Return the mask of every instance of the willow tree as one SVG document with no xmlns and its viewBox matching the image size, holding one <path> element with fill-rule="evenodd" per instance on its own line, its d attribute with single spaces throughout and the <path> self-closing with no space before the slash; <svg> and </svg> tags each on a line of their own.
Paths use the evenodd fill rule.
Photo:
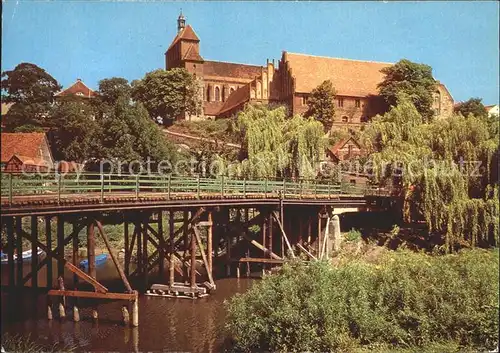
<svg viewBox="0 0 500 353">
<path fill-rule="evenodd" d="M 234 173 L 241 176 L 254 177 L 289 177 L 314 178 L 317 173 L 318 164 L 324 152 L 325 140 L 322 124 L 312 118 L 305 118 L 298 115 L 288 118 L 284 107 L 279 107 L 275 109 L 270 109 L 264 105 L 251 105 L 238 115 L 235 130 L 239 132 L 241 137 L 243 150 L 241 162 L 237 164 Z"/>
<path fill-rule="evenodd" d="M 430 232 L 443 235 L 445 239 L 445 246 L 448 251 L 457 244 L 466 243 L 472 246 L 480 244 L 489 244 L 498 245 L 498 227 L 499 215 L 497 166 L 499 145 L 498 140 L 498 130 L 491 129 L 487 120 L 483 117 L 455 115 L 449 118 L 427 122 L 419 113 L 411 101 L 404 96 L 400 96 L 398 105 L 382 116 L 375 117 L 367 127 L 362 136 L 362 141 L 370 153 L 371 170 L 375 179 L 382 183 L 396 183 L 404 199 L 404 215 L 407 220 L 423 219 L 427 222 Z"/>
</svg>

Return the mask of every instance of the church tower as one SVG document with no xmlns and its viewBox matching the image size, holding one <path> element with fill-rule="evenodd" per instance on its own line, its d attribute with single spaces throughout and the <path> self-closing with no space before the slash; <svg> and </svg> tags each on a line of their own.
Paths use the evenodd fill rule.
<svg viewBox="0 0 500 353">
<path fill-rule="evenodd" d="M 173 68 L 185 68 L 192 74 L 198 76 L 203 76 L 203 63 L 204 61 L 200 54 L 199 44 L 200 40 L 190 25 L 186 25 L 186 20 L 184 16 L 181 12 L 177 20 L 177 34 L 173 41 L 165 53 L 165 67 L 167 70 Z"/>
</svg>

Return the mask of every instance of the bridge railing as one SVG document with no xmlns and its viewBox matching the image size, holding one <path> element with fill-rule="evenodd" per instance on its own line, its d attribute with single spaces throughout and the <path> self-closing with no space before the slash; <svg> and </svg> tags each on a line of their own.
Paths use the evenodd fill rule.
<svg viewBox="0 0 500 353">
<path fill-rule="evenodd" d="M 99 194 L 102 202 L 108 196 L 120 194 L 133 194 L 138 198 L 142 195 L 146 196 L 153 193 L 163 194 L 169 199 L 172 195 L 187 194 L 199 198 L 203 196 L 218 197 L 222 198 L 231 196 L 245 197 L 249 195 L 255 195 L 259 197 L 308 198 L 335 198 L 344 195 L 386 195 L 392 191 L 381 188 L 376 185 L 355 185 L 348 183 L 341 183 L 325 180 L 288 179 L 283 180 L 271 179 L 252 180 L 229 178 L 225 176 L 214 178 L 207 178 L 195 176 L 161 175 L 101 174 L 97 173 L 65 174 L 47 174 L 43 175 L 27 174 L 1 173 L 1 196 L 11 202 L 14 197 L 18 196 L 41 195 L 53 196 L 59 198 L 74 194 Z"/>
</svg>

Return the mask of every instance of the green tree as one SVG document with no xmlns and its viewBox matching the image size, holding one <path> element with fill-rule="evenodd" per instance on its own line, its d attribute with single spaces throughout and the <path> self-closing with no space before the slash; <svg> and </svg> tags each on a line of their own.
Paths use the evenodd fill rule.
<svg viewBox="0 0 500 353">
<path fill-rule="evenodd" d="M 70 161 L 83 162 L 89 159 L 98 157 L 101 151 L 101 132 L 100 127 L 95 118 L 96 113 L 93 107 L 85 101 L 72 97 L 64 97 L 54 105 L 50 115 L 50 120 L 48 124 L 50 128 L 49 135 L 51 142 L 51 146 L 55 160 L 66 160 Z"/>
<path fill-rule="evenodd" d="M 167 71 L 161 69 L 147 73 L 143 79 L 133 82 L 133 88 L 132 97 L 137 101 L 142 103 L 154 120 L 160 118 L 164 125 L 168 125 L 171 121 L 184 114 L 193 115 L 201 113 L 200 87 L 197 81 L 187 70 L 179 68 L 175 68 Z"/>
<path fill-rule="evenodd" d="M 429 232 L 443 236 L 445 243 L 444 248 L 449 251 L 459 244 L 468 244 L 472 246 L 488 244 L 499 245 L 498 229 L 499 215 L 497 164 L 499 147 L 498 131 L 490 129 L 488 121 L 471 115 L 466 118 L 460 115 L 427 123 L 409 99 L 401 97 L 399 104 L 382 116 L 375 117 L 362 134 L 362 141 L 369 152 L 376 181 L 392 183 L 399 187 L 404 201 L 403 213 L 407 221 L 425 220 L 429 228 Z"/>
<path fill-rule="evenodd" d="M 488 113 L 485 107 L 482 102 L 482 98 L 470 98 L 469 100 L 457 104 L 454 109 L 454 112 L 458 114 L 459 113 L 466 117 L 470 114 L 474 115 L 475 117 L 488 118 Z"/>
<path fill-rule="evenodd" d="M 1 88 L 2 90 L 2 101 L 8 103 L 14 103 L 5 117 L 4 123 L 7 131 L 30 131 L 39 130 L 44 124 L 54 98 L 54 94 L 62 88 L 54 78 L 43 69 L 34 64 L 28 63 L 20 63 L 13 70 L 2 72 Z"/>
<path fill-rule="evenodd" d="M 236 174 L 249 177 L 282 177 L 286 176 L 312 178 L 316 177 L 318 171 L 317 164 L 323 155 L 325 142 L 323 127 L 321 123 L 312 118 L 305 118 L 298 115 L 288 118 L 284 107 L 270 109 L 264 105 L 251 105 L 246 107 L 244 111 L 239 113 L 235 129 L 240 133 L 242 144 L 242 161 L 237 166 Z"/>
<path fill-rule="evenodd" d="M 380 94 L 389 106 L 396 106 L 398 102 L 398 98 L 404 95 L 408 96 L 418 111 L 426 120 L 430 120 L 435 115 L 432 106 L 433 97 L 432 95 L 435 85 L 435 81 L 432 75 L 432 68 L 428 65 L 411 62 L 410 60 L 402 59 L 397 63 L 381 70 L 385 75 L 384 80 L 378 85 Z"/>
<path fill-rule="evenodd" d="M 127 79 L 116 77 L 104 79 L 99 81 L 99 89 L 98 91 L 100 100 L 105 103 L 109 105 L 114 105 L 121 96 L 127 99 L 131 97 L 132 89 Z"/>
<path fill-rule="evenodd" d="M 307 101 L 308 109 L 305 115 L 308 117 L 313 117 L 322 123 L 326 131 L 330 131 L 332 124 L 334 120 L 335 112 L 334 102 L 335 96 L 335 90 L 331 81 L 330 80 L 326 80 L 313 90 Z"/>
<path fill-rule="evenodd" d="M 104 115 L 100 122 L 102 133 L 102 153 L 99 157 L 111 161 L 118 162 L 125 166 L 132 161 L 146 162 L 149 158 L 152 162 L 151 166 L 153 171 L 157 169 L 157 163 L 161 161 L 168 161 L 175 164 L 177 156 L 174 146 L 166 139 L 161 130 L 155 122 L 151 120 L 145 108 L 139 103 L 131 103 L 126 97 L 122 96 L 117 101 L 110 112 Z"/>
</svg>

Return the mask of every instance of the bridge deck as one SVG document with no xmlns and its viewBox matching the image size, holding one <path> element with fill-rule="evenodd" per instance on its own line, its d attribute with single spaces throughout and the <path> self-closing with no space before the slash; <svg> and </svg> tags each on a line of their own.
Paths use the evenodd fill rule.
<svg viewBox="0 0 500 353">
<path fill-rule="evenodd" d="M 213 179 L 205 178 L 150 176 L 96 175 L 64 176 L 54 175 L 42 178 L 24 175 L 13 175 L 2 176 L 1 199 L 2 215 L 21 215 L 33 213 L 46 214 L 57 212 L 81 212 L 102 211 L 118 209 L 134 209 L 168 207 L 172 208 L 227 205 L 258 205 L 295 204 L 311 205 L 318 204 L 342 207 L 354 207 L 367 205 L 366 196 L 389 196 L 388 191 L 376 187 L 344 185 L 326 182 L 300 180 L 296 181 Z"/>
</svg>

